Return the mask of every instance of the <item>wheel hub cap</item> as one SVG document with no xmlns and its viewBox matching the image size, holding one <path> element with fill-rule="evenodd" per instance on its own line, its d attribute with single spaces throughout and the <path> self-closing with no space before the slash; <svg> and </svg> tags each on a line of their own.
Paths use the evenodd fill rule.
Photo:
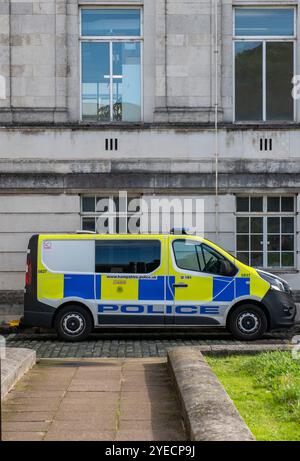
<svg viewBox="0 0 300 461">
<path fill-rule="evenodd" d="M 242 313 L 238 318 L 238 322 L 237 320 L 238 327 L 243 333 L 248 334 L 252 334 L 256 332 L 259 328 L 260 326 L 260 322 L 258 316 L 251 312 L 244 312 L 246 313 Z"/>
<path fill-rule="evenodd" d="M 74 313 L 69 313 L 63 318 L 62 325 L 64 331 L 69 335 L 77 335 L 81 333 L 84 328 L 85 323 L 84 319 L 80 314 Z"/>
</svg>

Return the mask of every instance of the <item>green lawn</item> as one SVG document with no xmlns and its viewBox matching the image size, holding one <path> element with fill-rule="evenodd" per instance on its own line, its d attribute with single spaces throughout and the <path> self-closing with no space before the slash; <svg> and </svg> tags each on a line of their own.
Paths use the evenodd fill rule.
<svg viewBox="0 0 300 461">
<path fill-rule="evenodd" d="M 300 360 L 294 360 L 290 352 L 267 352 L 261 354 L 249 356 L 206 357 L 207 361 L 222 383 L 257 440 L 272 441 L 300 441 Z"/>
</svg>

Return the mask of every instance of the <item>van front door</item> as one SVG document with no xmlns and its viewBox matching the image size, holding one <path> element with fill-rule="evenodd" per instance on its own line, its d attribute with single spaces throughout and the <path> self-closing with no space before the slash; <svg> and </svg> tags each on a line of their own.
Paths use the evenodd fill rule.
<svg viewBox="0 0 300 461">
<path fill-rule="evenodd" d="M 173 323 L 179 325 L 205 325 L 207 326 L 222 325 L 224 321 L 224 315 L 228 307 L 229 303 L 234 297 L 235 278 L 221 275 L 227 263 L 231 264 L 225 258 L 210 247 L 195 239 L 174 237 L 170 239 L 169 283 L 173 286 Z"/>
<path fill-rule="evenodd" d="M 134 236 L 123 238 L 119 236 L 114 238 L 107 237 L 96 240 L 96 298 L 98 313 L 98 325 L 163 325 L 165 317 L 165 288 L 166 280 L 163 264 L 163 258 L 165 242 L 164 237 L 143 238 Z"/>
</svg>

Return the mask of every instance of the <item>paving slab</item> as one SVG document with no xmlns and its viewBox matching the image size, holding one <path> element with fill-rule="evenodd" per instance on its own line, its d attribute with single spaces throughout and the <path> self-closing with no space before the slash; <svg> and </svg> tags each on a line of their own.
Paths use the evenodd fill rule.
<svg viewBox="0 0 300 461">
<path fill-rule="evenodd" d="M 4 440 L 81 440 L 105 440 L 109 441 L 134 440 L 187 440 L 175 390 L 168 374 L 166 359 L 73 359 L 51 359 L 41 360 L 16 386 L 8 395 L 3 405 L 4 425 Z"/>
<path fill-rule="evenodd" d="M 4 399 L 7 394 L 12 387 L 20 380 L 29 369 L 33 367 L 36 362 L 36 353 L 33 349 L 19 348 L 14 348 L 6 347 L 4 358 L 1 359 L 1 399 Z"/>
</svg>

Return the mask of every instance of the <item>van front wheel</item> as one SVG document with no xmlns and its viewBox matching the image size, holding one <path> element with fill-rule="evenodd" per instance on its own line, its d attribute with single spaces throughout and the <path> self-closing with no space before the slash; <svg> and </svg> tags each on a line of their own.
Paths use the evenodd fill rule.
<svg viewBox="0 0 300 461">
<path fill-rule="evenodd" d="M 228 327 L 230 331 L 236 339 L 243 340 L 256 340 L 262 337 L 267 330 L 267 319 L 265 314 L 261 308 L 255 305 L 251 304 L 246 304 L 238 307 L 231 313 L 228 322 Z"/>
<path fill-rule="evenodd" d="M 65 341 L 72 342 L 80 341 L 84 340 L 88 337 L 91 332 L 93 327 L 93 323 L 91 317 L 85 309 L 80 306 L 75 305 L 73 306 L 67 306 L 62 309 L 57 315 L 55 322 L 55 328 L 59 338 Z"/>
</svg>

